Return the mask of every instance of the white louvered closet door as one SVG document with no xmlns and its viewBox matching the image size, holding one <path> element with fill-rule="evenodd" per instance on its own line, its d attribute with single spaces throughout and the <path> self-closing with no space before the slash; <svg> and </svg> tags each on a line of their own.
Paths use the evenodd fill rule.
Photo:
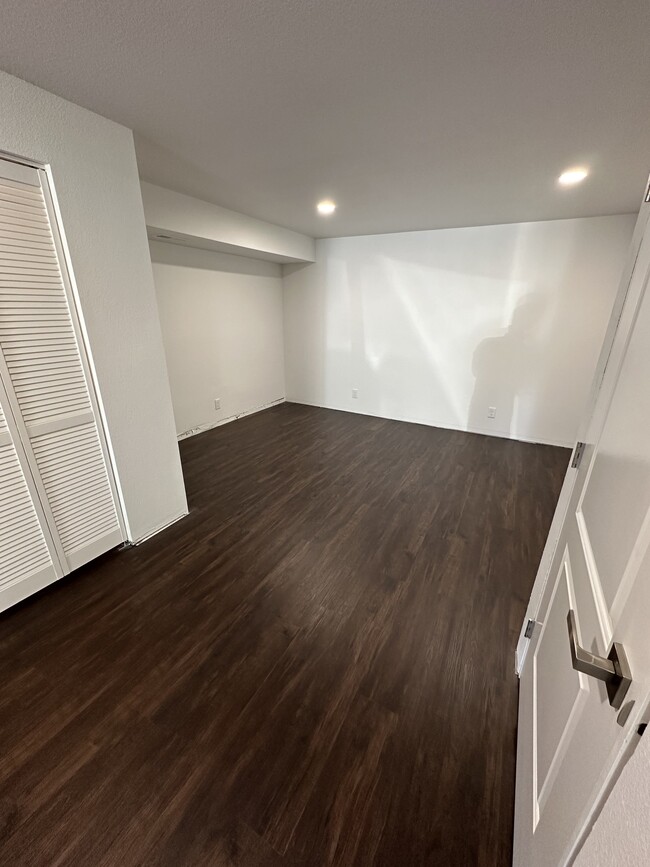
<svg viewBox="0 0 650 867">
<path fill-rule="evenodd" d="M 99 414 L 46 177 L 44 171 L 0 159 L 0 376 L 64 574 L 122 542 L 125 537 Z"/>
</svg>

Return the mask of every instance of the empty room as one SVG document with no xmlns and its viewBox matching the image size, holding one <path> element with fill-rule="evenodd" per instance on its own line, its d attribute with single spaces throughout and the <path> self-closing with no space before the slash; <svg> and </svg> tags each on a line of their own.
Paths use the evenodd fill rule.
<svg viewBox="0 0 650 867">
<path fill-rule="evenodd" d="M 650 521 L 650 51 L 650 6 L 646 2 L 422 0 L 217 0 L 41 3 L 5 0 L 0 37 L 0 866 L 20 867 L 648 867 L 650 860 Z"/>
</svg>

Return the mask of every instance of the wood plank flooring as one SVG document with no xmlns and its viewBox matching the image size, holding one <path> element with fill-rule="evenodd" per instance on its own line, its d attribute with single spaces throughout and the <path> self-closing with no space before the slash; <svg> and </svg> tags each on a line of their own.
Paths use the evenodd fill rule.
<svg viewBox="0 0 650 867">
<path fill-rule="evenodd" d="M 515 641 L 568 459 L 566 450 L 286 404 L 182 442 L 181 447 L 191 515 L 137 549 L 111 553 L 0 617 L 0 863 L 12 867 L 171 865 L 415 867 L 419 865 L 506 865 L 510 863 L 514 782 L 517 681 L 513 671 Z"/>
</svg>

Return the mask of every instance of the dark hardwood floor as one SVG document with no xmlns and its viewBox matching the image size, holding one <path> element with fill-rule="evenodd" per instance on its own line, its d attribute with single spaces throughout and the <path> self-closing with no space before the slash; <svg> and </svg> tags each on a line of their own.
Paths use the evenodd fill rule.
<svg viewBox="0 0 650 867">
<path fill-rule="evenodd" d="M 282 405 L 181 443 L 191 516 L 138 548 L 110 554 L 0 617 L 0 864 L 17 865 L 276 867 L 283 865 L 342 865 L 389 867 L 428 865 L 506 865 L 510 863 L 514 782 L 517 682 L 513 668 L 516 637 L 568 458 L 568 451 L 295 405 Z"/>
</svg>

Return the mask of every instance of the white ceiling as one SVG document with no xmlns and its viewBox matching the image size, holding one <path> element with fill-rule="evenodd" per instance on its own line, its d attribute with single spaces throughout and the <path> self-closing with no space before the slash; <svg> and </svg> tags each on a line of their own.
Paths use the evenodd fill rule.
<svg viewBox="0 0 650 867">
<path fill-rule="evenodd" d="M 650 3 L 646 0 L 212 0 L 76 0 L 44 3 L 33 0 L 3 0 L 0 34 L 0 67 L 135 129 L 141 175 L 147 180 L 317 237 L 617 213 L 637 211 L 650 163 Z M 581 186 L 568 190 L 556 187 L 556 175 L 572 164 L 589 164 L 593 174 Z M 326 219 L 315 215 L 315 202 L 326 195 L 338 201 L 336 216 Z"/>
</svg>

